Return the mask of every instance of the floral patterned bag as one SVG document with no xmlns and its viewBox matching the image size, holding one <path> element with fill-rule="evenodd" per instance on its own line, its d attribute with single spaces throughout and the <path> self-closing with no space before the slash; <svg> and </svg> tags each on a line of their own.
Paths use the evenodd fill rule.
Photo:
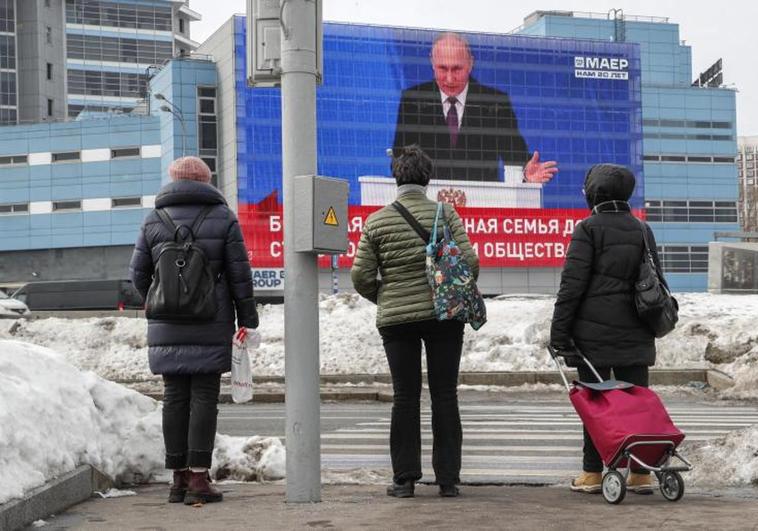
<svg viewBox="0 0 758 531">
<path fill-rule="evenodd" d="M 463 253 L 454 240 L 443 215 L 443 203 L 438 203 L 434 224 L 431 234 L 423 229 L 418 222 L 403 206 L 396 202 L 394 206 L 427 244 L 426 249 L 426 271 L 427 279 L 432 289 L 434 312 L 437 320 L 457 320 L 469 323 L 475 331 L 482 327 L 487 320 L 485 303 L 473 277 L 470 267 Z M 443 237 L 437 241 L 437 234 L 440 217 L 443 230 Z"/>
</svg>

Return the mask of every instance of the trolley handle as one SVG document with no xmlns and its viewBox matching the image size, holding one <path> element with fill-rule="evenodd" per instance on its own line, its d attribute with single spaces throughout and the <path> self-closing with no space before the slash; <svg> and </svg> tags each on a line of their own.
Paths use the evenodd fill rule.
<svg viewBox="0 0 758 531">
<path fill-rule="evenodd" d="M 559 371 L 561 377 L 567 390 L 569 393 L 571 388 L 564 371 L 565 357 L 569 355 L 572 356 L 577 356 L 586 364 L 597 379 L 599 383 L 603 383 L 603 379 L 588 359 L 575 347 L 573 351 L 566 351 L 556 350 L 552 345 L 548 345 L 548 350 Z M 564 358 L 563 364 L 558 361 L 558 358 Z"/>
</svg>

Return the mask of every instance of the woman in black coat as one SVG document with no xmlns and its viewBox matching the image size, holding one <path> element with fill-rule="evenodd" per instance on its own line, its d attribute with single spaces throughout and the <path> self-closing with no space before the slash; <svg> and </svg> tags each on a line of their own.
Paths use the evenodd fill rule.
<svg viewBox="0 0 758 531">
<path fill-rule="evenodd" d="M 221 374 L 231 370 L 232 339 L 235 331 L 235 309 L 238 328 L 256 328 L 259 324 L 253 292 L 251 270 L 237 217 L 228 207 L 222 194 L 210 184 L 211 173 L 207 165 L 198 157 L 183 157 L 173 162 L 169 170 L 172 181 L 163 187 L 157 196 L 154 209 L 144 220 L 130 264 L 130 277 L 144 300 L 153 281 L 154 269 L 164 245 L 174 240 L 174 233 L 155 211 L 161 209 L 169 215 L 174 225 L 192 227 L 202 211 L 204 217 L 196 230 L 194 242 L 206 255 L 215 281 L 216 315 L 212 320 L 187 321 L 164 319 L 148 319 L 148 353 L 151 372 L 162 375 L 164 382 L 163 429 L 166 452 L 166 468 L 174 470 L 174 479 L 168 502 L 201 503 L 221 501 L 222 495 L 207 481 L 215 439 Z"/>
<path fill-rule="evenodd" d="M 592 167 L 585 178 L 584 193 L 592 214 L 578 225 L 574 231 L 562 274 L 552 322 L 550 343 L 558 351 L 568 352 L 578 349 L 593 364 L 604 379 L 608 379 L 612 370 L 617 379 L 648 387 L 648 368 L 654 364 L 656 355 L 654 334 L 637 315 L 634 299 L 634 286 L 644 252 L 643 227 L 646 232 L 656 266 L 661 271 L 653 232 L 632 214 L 628 201 L 635 187 L 635 177 L 626 167 L 610 164 L 600 164 Z M 584 442 L 583 473 L 571 483 L 572 490 L 592 493 L 601 492 L 603 462 L 585 429 Z M 628 481 L 630 491 L 640 493 L 652 493 L 649 472 L 633 469 Z M 586 365 L 574 358 L 567 357 L 576 364 L 581 381 L 595 381 L 595 377 Z"/>
</svg>

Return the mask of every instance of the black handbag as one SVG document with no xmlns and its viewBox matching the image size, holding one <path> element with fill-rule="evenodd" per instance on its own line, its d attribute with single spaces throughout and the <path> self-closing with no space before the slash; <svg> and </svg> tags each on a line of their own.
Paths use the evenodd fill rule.
<svg viewBox="0 0 758 531">
<path fill-rule="evenodd" d="M 671 294 L 665 281 L 655 264 L 647 236 L 647 227 L 645 223 L 640 221 L 643 236 L 644 248 L 638 276 L 635 286 L 635 303 L 638 315 L 648 326 L 657 338 L 663 337 L 672 331 L 678 321 L 678 302 Z"/>
</svg>

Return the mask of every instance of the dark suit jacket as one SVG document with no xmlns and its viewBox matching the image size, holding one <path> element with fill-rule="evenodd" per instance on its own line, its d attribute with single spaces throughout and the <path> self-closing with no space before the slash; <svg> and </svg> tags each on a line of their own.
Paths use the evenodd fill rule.
<svg viewBox="0 0 758 531">
<path fill-rule="evenodd" d="M 450 136 L 443 111 L 439 89 L 434 81 L 421 84 L 404 91 L 400 103 L 393 147 L 395 153 L 404 146 L 416 143 L 435 161 L 436 178 L 478 181 L 499 181 L 499 168 L 506 164 L 524 166 L 530 157 L 526 143 L 519 131 L 517 121 L 507 93 L 482 85 L 470 77 L 462 122 L 455 147 L 451 147 Z"/>
</svg>

